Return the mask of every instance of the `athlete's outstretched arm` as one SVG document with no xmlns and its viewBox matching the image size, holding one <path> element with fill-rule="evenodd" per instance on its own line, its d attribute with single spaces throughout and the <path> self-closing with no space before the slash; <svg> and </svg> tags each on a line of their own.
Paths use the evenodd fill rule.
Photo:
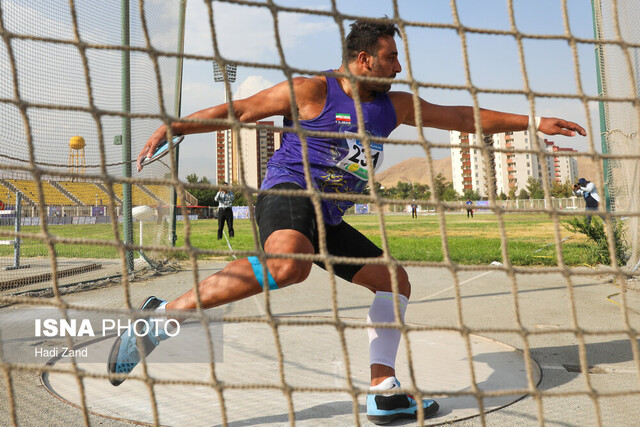
<svg viewBox="0 0 640 427">
<path fill-rule="evenodd" d="M 285 81 L 245 99 L 233 101 L 234 118 L 245 123 L 255 122 L 274 115 L 291 115 L 291 98 L 288 82 Z M 171 123 L 172 134 L 183 135 L 210 132 L 228 129 L 229 125 L 216 125 L 197 122 L 176 121 Z M 142 160 L 155 152 L 157 146 L 168 137 L 166 125 L 162 125 L 152 134 L 139 154 L 137 160 L 137 168 L 139 172 L 142 168 Z M 216 119 L 225 119 L 229 117 L 227 104 L 221 104 L 194 113 L 185 117 L 189 119 L 197 119 L 201 120 Z M 299 86 L 304 88 L 307 79 L 298 78 L 293 80 L 296 99 L 297 102 L 304 101 L 304 90 L 298 90 Z"/>
<path fill-rule="evenodd" d="M 441 129 L 472 133 L 476 132 L 473 107 L 464 106 L 445 106 L 433 104 L 420 99 L 420 107 L 423 126 Z M 480 109 L 480 116 L 483 133 L 499 133 L 511 131 L 520 131 L 527 130 L 529 126 L 529 116 L 513 114 L 484 109 Z M 578 124 L 557 118 L 542 117 L 537 130 L 549 135 L 558 135 L 573 136 L 577 134 L 586 136 L 585 130 Z M 398 125 L 403 124 L 415 126 L 417 124 L 412 95 L 404 92 L 392 92 L 390 95 L 396 109 Z"/>
</svg>

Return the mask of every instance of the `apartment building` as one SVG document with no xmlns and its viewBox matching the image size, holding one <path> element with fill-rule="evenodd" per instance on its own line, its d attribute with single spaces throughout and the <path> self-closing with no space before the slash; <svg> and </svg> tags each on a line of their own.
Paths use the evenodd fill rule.
<svg viewBox="0 0 640 427">
<path fill-rule="evenodd" d="M 485 166 L 482 159 L 482 154 L 480 148 L 471 148 L 479 145 L 475 134 L 471 134 L 458 132 L 450 132 L 451 147 L 452 177 L 454 188 L 460 195 L 466 190 L 477 190 L 486 187 L 487 183 L 486 179 Z"/>
<path fill-rule="evenodd" d="M 517 152 L 523 150 L 537 150 L 528 131 L 509 132 L 484 136 L 479 143 L 476 134 L 471 134 L 452 131 L 450 135 L 452 171 L 452 178 L 454 189 L 461 194 L 466 190 L 472 190 L 488 198 L 490 184 L 492 180 L 497 194 L 503 193 L 508 194 L 514 189 L 516 194 L 526 188 L 528 179 L 532 177 L 542 181 L 543 177 L 543 167 L 547 168 L 550 186 L 555 180 L 561 183 L 568 181 L 574 182 L 577 175 L 577 161 L 567 154 L 576 150 L 558 147 L 551 141 L 538 137 L 538 142 L 548 155 L 542 156 L 533 153 Z M 491 146 L 501 151 L 487 151 L 485 159 L 481 146 Z"/>
<path fill-rule="evenodd" d="M 577 151 L 570 148 L 562 148 L 557 146 L 551 142 L 547 149 L 556 155 L 552 157 L 547 157 L 548 164 L 553 167 L 553 171 L 548 174 L 557 182 L 562 184 L 568 181 L 574 184 L 578 179 L 578 167 L 576 158 L 566 154 L 572 153 Z M 549 142 L 546 139 L 545 142 Z"/>
<path fill-rule="evenodd" d="M 229 150 L 222 153 L 218 151 L 216 161 L 218 182 L 243 182 L 240 178 L 240 159 L 244 172 L 244 180 L 250 187 L 259 188 L 266 172 L 266 166 L 269 159 L 280 146 L 281 134 L 268 129 L 242 128 L 237 134 L 233 134 L 228 144 Z M 256 125 L 263 125 L 274 126 L 274 121 L 259 121 Z M 224 132 L 216 132 L 219 135 Z"/>
<path fill-rule="evenodd" d="M 216 183 L 231 182 L 232 180 L 233 161 L 232 163 L 233 154 L 232 135 L 232 130 L 216 131 L 215 134 L 216 142 L 215 147 Z"/>
</svg>

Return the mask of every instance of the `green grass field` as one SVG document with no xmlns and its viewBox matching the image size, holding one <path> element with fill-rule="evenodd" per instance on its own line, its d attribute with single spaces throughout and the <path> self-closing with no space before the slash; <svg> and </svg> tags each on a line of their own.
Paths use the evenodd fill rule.
<svg viewBox="0 0 640 427">
<path fill-rule="evenodd" d="M 499 225 L 496 216 L 491 214 L 476 215 L 471 219 L 467 219 L 466 215 L 454 214 L 446 216 L 446 242 L 452 262 L 469 265 L 488 264 L 495 260 L 503 263 Z M 553 266 L 557 265 L 553 222 L 545 215 L 529 214 L 506 215 L 504 224 L 507 241 L 507 252 L 512 264 L 520 266 Z M 443 240 L 437 215 L 413 219 L 407 216 L 385 216 L 385 226 L 392 255 L 398 260 L 444 261 Z M 592 264 L 593 258 L 591 244 L 581 236 L 569 232 L 560 226 L 561 238 L 572 236 L 562 246 L 564 262 L 568 265 Z M 351 223 L 376 243 L 381 244 L 381 234 L 379 225 L 369 217 L 354 216 Z"/>
<path fill-rule="evenodd" d="M 475 265 L 489 264 L 493 261 L 503 262 L 499 226 L 496 216 L 492 214 L 481 214 L 470 220 L 461 214 L 448 214 L 446 218 L 446 240 L 452 260 L 458 264 Z M 554 227 L 548 216 L 540 214 L 510 214 L 505 217 L 505 229 L 508 242 L 508 253 L 512 264 L 519 266 L 557 266 L 555 245 L 545 246 L 554 243 Z M 440 262 L 444 260 L 442 237 L 437 216 L 431 215 L 413 219 L 408 215 L 386 215 L 385 225 L 392 256 L 400 260 L 410 260 Z M 592 244 L 579 235 L 574 235 L 560 226 L 561 238 L 571 237 L 561 245 L 565 262 L 569 266 L 596 264 Z M 229 250 L 225 240 L 217 240 L 217 220 L 199 220 L 191 222 L 190 244 L 194 247 L 206 250 Z M 113 240 L 113 234 L 110 223 L 96 225 L 50 226 L 49 230 L 52 235 L 65 237 Z M 76 244 L 60 244 L 55 246 L 57 255 L 61 257 L 84 258 L 115 258 L 119 255 L 114 247 Z M 381 246 L 381 234 L 378 217 L 374 215 L 352 215 L 345 217 L 346 221 L 362 232 L 377 244 Z M 236 237 L 230 241 L 236 251 L 249 251 L 255 248 L 249 220 L 234 220 Z M 23 257 L 48 256 L 47 247 L 40 242 L 25 240 L 22 245 Z M 155 224 L 146 223 L 145 228 L 145 245 L 163 245 L 153 237 Z M 184 223 L 178 223 L 178 247 L 184 246 Z M 9 246 L 0 246 L 0 257 L 12 257 L 13 249 Z M 40 233 L 40 227 L 23 227 L 24 232 Z M 138 243 L 137 223 L 134 227 L 134 240 Z M 186 258 L 186 253 L 177 253 L 176 258 Z"/>
</svg>

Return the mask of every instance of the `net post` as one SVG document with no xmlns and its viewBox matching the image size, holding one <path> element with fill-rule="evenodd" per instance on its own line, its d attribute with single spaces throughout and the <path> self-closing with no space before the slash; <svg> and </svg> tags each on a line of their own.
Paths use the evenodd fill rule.
<svg viewBox="0 0 640 427">
<path fill-rule="evenodd" d="M 176 70 L 175 95 L 175 116 L 180 118 L 181 112 L 181 102 L 183 65 L 183 61 L 185 29 L 185 13 L 187 0 L 180 0 L 179 10 L 178 47 L 178 52 Z M 172 186 L 171 195 L 171 212 L 170 243 L 174 247 L 177 240 L 177 235 L 176 231 L 177 225 L 177 205 L 178 195 L 175 186 Z M 176 176 L 178 176 L 179 158 L 179 146 L 175 146 L 174 150 L 176 170 Z"/>
<path fill-rule="evenodd" d="M 122 94 L 122 107 L 123 113 L 131 113 L 130 80 L 130 52 L 127 48 L 130 44 L 130 13 L 129 0 L 121 0 L 121 17 L 122 45 L 124 49 L 122 51 L 121 86 Z M 131 187 L 131 183 L 124 181 L 123 186 L 122 208 L 123 206 L 123 233 L 124 243 L 128 245 L 133 244 L 132 204 Z M 122 123 L 122 155 L 123 167 L 122 171 L 123 177 L 129 178 L 132 176 L 131 163 L 131 118 L 128 116 L 123 116 Z M 134 271 L 133 255 L 133 251 L 129 249 L 126 252 L 126 264 L 129 271 Z"/>
<path fill-rule="evenodd" d="M 599 111 L 601 135 L 601 146 L 603 154 L 608 154 L 607 137 L 607 127 L 604 100 L 603 102 L 604 92 L 603 84 L 604 78 L 604 71 L 603 64 L 604 60 L 603 45 L 598 42 L 595 47 L 595 52 L 598 96 L 602 99 L 599 101 Z M 592 8 L 594 37 L 597 41 L 601 39 L 602 30 L 601 11 L 601 5 L 600 0 L 591 0 Z M 611 204 L 608 179 L 609 175 L 609 161 L 606 157 L 602 159 L 603 165 L 603 180 L 605 195 L 605 204 L 607 212 L 611 212 Z"/>
<path fill-rule="evenodd" d="M 22 195 L 20 192 L 16 192 L 15 207 L 15 220 L 14 229 L 16 236 L 14 240 L 14 263 L 13 268 L 16 269 L 20 268 L 20 250 L 21 240 L 18 234 L 21 230 L 21 207 Z"/>
</svg>

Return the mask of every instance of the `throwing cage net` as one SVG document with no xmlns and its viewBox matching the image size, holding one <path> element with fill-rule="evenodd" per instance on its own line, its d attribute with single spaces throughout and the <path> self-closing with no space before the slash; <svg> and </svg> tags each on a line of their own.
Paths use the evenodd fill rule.
<svg viewBox="0 0 640 427">
<path fill-rule="evenodd" d="M 616 222 L 624 222 L 630 245 L 630 265 L 637 261 L 637 124 L 639 119 L 634 2 L 594 2 L 596 37 L 575 36 L 571 31 L 568 0 L 557 0 L 555 9 L 565 29 L 564 34 L 540 34 L 520 29 L 514 17 L 515 1 L 507 1 L 505 20 L 494 28 L 466 26 L 459 18 L 464 1 L 440 2 L 448 8 L 452 20 L 443 24 L 415 14 L 409 2 L 389 0 L 387 18 L 365 17 L 399 25 L 398 49 L 406 56 L 406 77 L 396 79 L 417 100 L 425 91 L 463 93 L 475 110 L 477 121 L 484 96 L 519 96 L 534 115 L 541 100 L 576 101 L 586 118 L 590 157 L 597 163 L 606 158 L 605 174 L 596 167 L 592 179 L 612 200 L 609 213 L 601 207 L 609 263 L 594 268 L 568 259 L 561 222 L 571 216 L 585 216 L 553 203 L 548 169 L 539 170 L 545 203 L 501 204 L 491 180 L 484 210 L 495 228 L 479 234 L 488 241 L 476 252 L 488 251 L 494 243 L 498 255 L 493 263 L 458 262 L 454 240 L 475 233 L 466 228 L 455 231 L 455 214 L 466 208 L 464 201 L 448 201 L 436 193 L 422 200 L 385 198 L 376 182 L 371 145 L 420 146 L 429 164 L 433 164 L 433 150 L 452 147 L 426 138 L 420 125 L 414 138 L 393 137 L 383 140 L 358 131 L 370 178 L 369 192 L 355 196 L 284 190 L 270 192 L 310 197 L 317 214 L 319 254 L 265 254 L 260 248 L 255 221 L 246 221 L 252 244 L 245 250 L 200 249 L 188 215 L 180 219 L 182 244 L 172 247 L 175 191 L 184 204 L 195 204 L 178 175 L 175 153 L 128 177 L 126 169 L 158 124 L 179 120 L 180 61 L 216 62 L 223 71 L 226 65 L 281 72 L 291 86 L 295 75 L 329 75 L 319 67 L 310 69 L 286 55 L 280 32 L 290 16 L 321 17 L 336 25 L 341 40 L 357 15 L 341 11 L 345 4 L 334 0 L 321 7 L 286 6 L 276 1 L 204 0 L 211 55 L 181 53 L 181 1 L 0 1 L 0 114 L 4 125 L 0 137 L 0 305 L 0 422 L 13 425 L 43 423 L 42 414 L 53 414 L 65 424 L 102 422 L 100 418 L 157 425 L 263 425 L 275 424 L 334 425 L 367 425 L 363 404 L 368 391 L 365 341 L 367 325 L 361 320 L 371 298 L 351 295 L 333 274 L 336 263 L 386 265 L 394 292 L 395 322 L 376 325 L 402 331 L 398 364 L 404 376 L 403 389 L 418 398 L 439 399 L 442 411 L 433 422 L 442 423 L 472 418 L 467 425 L 564 423 L 606 425 L 636 419 L 640 362 L 632 269 L 621 267 L 615 247 Z M 137 316 L 126 312 L 162 285 L 168 299 L 193 288 L 201 307 L 198 281 L 213 271 L 199 269 L 200 255 L 277 257 L 325 263 L 328 272 L 311 277 L 319 286 L 308 294 L 288 294 L 300 299 L 300 306 L 278 298 L 296 287 L 259 294 L 255 308 L 250 301 L 213 314 L 199 309 L 186 315 L 185 327 L 197 338 L 163 353 L 171 338 L 154 353 L 175 358 L 142 361 L 123 385 L 113 389 L 104 366 L 114 334 L 104 335 L 112 315 Z M 326 198 L 354 199 L 374 212 L 369 234 L 385 252 L 381 259 L 336 257 L 328 254 L 320 204 Z M 219 5 L 241 9 L 240 20 L 256 10 L 272 18 L 274 61 L 245 61 L 223 55 L 217 45 L 227 17 L 216 15 Z M 525 46 L 529 41 L 561 42 L 571 51 L 578 89 L 556 92 L 534 89 L 529 78 Z M 514 44 L 524 87 L 506 88 L 474 84 L 470 44 L 498 36 Z M 460 80 L 454 83 L 430 78 L 412 66 L 413 39 L 423 31 L 436 38 L 455 38 L 461 48 Z M 440 250 L 440 260 L 398 256 L 394 238 L 413 233 L 413 225 L 391 226 L 390 204 L 427 206 L 434 219 L 431 245 L 426 238 L 415 243 L 417 254 Z M 191 272 L 187 285 L 167 274 L 164 282 L 131 282 L 131 272 L 176 254 L 186 254 Z M 533 231 L 520 214 L 541 216 L 548 225 L 550 243 L 521 259 L 514 255 L 514 240 Z M 602 81 L 602 96 L 592 96 L 582 88 L 578 50 L 596 46 Z M 412 288 L 411 310 L 442 313 L 442 319 L 417 315 L 400 322 L 398 265 L 409 269 Z M 241 142 L 235 140 L 232 156 L 238 181 L 226 187 L 244 195 L 250 212 L 258 189 L 246 180 Z M 67 275 L 75 283 L 113 275 L 121 277 L 119 285 L 70 295 L 62 292 Z M 607 153 L 595 149 L 591 104 L 602 102 L 607 125 L 602 128 Z M 231 117 L 210 123 L 231 125 L 235 139 L 241 130 L 284 132 L 284 127 L 243 123 Z M 469 146 L 480 154 L 486 169 L 495 166 L 495 152 L 514 153 L 514 148 L 500 149 L 484 143 Z M 308 179 L 307 136 L 339 136 L 301 129 L 296 111 L 292 111 Z M 552 155 L 533 140 L 523 152 L 545 166 Z M 82 318 L 102 323 L 101 336 L 89 334 Z M 224 324 L 224 363 L 219 340 L 211 335 L 221 320 Z M 489 275 L 496 280 L 470 290 L 468 284 Z M 429 168 L 428 185 L 435 190 L 439 178 Z M 508 340 L 512 352 L 486 344 Z M 506 367 L 513 367 L 515 382 L 504 381 Z M 53 351 L 62 347 L 78 351 L 68 357 Z M 71 334 L 62 334 L 62 326 L 75 319 Z M 201 184 L 190 187 L 217 191 L 221 186 Z M 121 225 L 140 222 L 140 234 Z M 358 115 L 363 115 L 358 93 L 354 93 Z M 229 75 L 224 71 L 225 89 L 230 94 Z M 416 422 L 430 424 L 420 410 Z M 198 345 L 206 350 L 203 359 L 196 354 Z M 264 34 L 255 34 L 254 41 L 265 42 Z M 624 379 L 615 375 L 622 362 Z M 521 399 L 508 411 L 496 411 Z M 618 305 L 592 306 L 606 300 Z M 130 140 L 132 154 L 122 152 Z M 461 252 L 474 252 L 463 243 Z M 84 349 L 94 356 L 85 361 Z"/>
<path fill-rule="evenodd" d="M 637 268 L 640 226 L 637 217 L 640 188 L 638 184 L 640 176 L 638 157 L 640 150 L 638 143 L 638 128 L 640 113 L 637 103 L 638 91 L 638 78 L 640 70 L 640 52 L 637 46 L 640 41 L 640 31 L 635 24 L 635 18 L 640 12 L 640 5 L 631 1 L 594 1 L 596 37 L 600 43 L 596 45 L 601 94 L 604 99 L 601 104 L 602 136 L 603 152 L 609 156 L 604 158 L 605 180 L 609 207 L 612 212 L 619 212 L 624 215 L 630 214 L 627 237 L 631 246 L 630 266 Z"/>
<path fill-rule="evenodd" d="M 0 48 L 1 75 L 0 106 L 3 128 L 0 144 L 0 201 L 3 207 L 2 231 L 13 230 L 19 221 L 21 234 L 3 237 L 6 244 L 0 247 L 0 265 L 3 269 L 0 290 L 13 292 L 17 286 L 43 289 L 42 283 L 51 280 L 51 256 L 55 253 L 59 277 L 67 284 L 120 274 L 118 240 L 138 245 L 168 246 L 173 186 L 152 181 L 130 183 L 122 167 L 131 166 L 131 145 L 134 153 L 161 122 L 161 115 L 176 114 L 177 56 L 162 56 L 155 61 L 146 52 L 151 47 L 176 54 L 179 45 L 178 4 L 147 3 L 142 14 L 138 2 L 131 2 L 129 32 L 124 40 L 123 11 L 118 2 L 99 3 L 80 1 L 71 3 L 42 1 L 26 3 L 2 1 L 2 14 L 4 42 Z M 170 165 L 165 161 L 152 164 L 142 176 L 164 180 L 170 175 Z M 147 206 L 153 211 L 142 220 L 133 218 L 134 225 L 124 228 L 132 206 Z M 129 269 L 138 269 L 147 263 L 137 254 L 128 256 Z M 45 231 L 58 240 L 55 245 L 35 236 Z M 159 261 L 162 256 L 149 252 L 149 262 Z M 16 206 L 17 193 L 21 198 L 21 206 Z M 87 47 L 77 48 L 81 41 Z"/>
</svg>

